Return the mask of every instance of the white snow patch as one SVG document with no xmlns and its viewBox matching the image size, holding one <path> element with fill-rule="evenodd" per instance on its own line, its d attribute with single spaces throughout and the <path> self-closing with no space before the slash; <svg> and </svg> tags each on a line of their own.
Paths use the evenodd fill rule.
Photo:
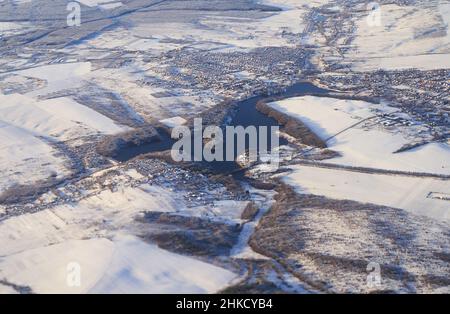
<svg viewBox="0 0 450 314">
<path fill-rule="evenodd" d="M 227 270 L 187 257 L 165 251 L 131 236 L 118 236 L 111 240 L 101 238 L 85 240 L 71 240 L 57 244 L 25 251 L 0 259 L 0 274 L 10 282 L 31 287 L 34 293 L 213 293 L 224 287 L 236 278 L 235 274 Z M 80 271 L 80 285 L 72 285 L 76 282 L 77 270 L 78 266 Z"/>
<path fill-rule="evenodd" d="M 111 2 L 111 0 L 81 0 L 77 1 L 87 6 L 92 7 L 98 6 L 105 3 Z"/>
<path fill-rule="evenodd" d="M 144 211 L 153 211 L 164 212 L 175 211 L 179 206 L 163 188 L 146 185 L 134 188 L 130 187 L 121 187 L 115 192 L 106 189 L 100 193 L 90 196 L 75 204 L 58 206 L 35 213 L 22 215 L 10 218 L 0 222 L 0 256 L 4 256 L 14 254 L 23 250 L 46 246 L 72 239 L 78 239 L 102 235 L 110 235 L 107 231 L 127 229 L 137 216 Z"/>
<path fill-rule="evenodd" d="M 320 195 L 335 199 L 344 200 L 352 200 L 364 203 L 370 203 L 403 209 L 418 215 L 427 216 L 443 222 L 450 222 L 450 202 L 447 200 L 435 199 L 428 197 L 430 193 L 448 193 L 450 190 L 450 181 L 428 178 L 422 178 L 392 175 L 370 174 L 332 169 L 325 169 L 316 167 L 300 166 L 292 166 L 292 173 L 282 178 L 286 183 L 296 188 L 299 193 Z"/>
<path fill-rule="evenodd" d="M 9 286 L 8 286 L 1 284 L 0 285 L 0 294 L 19 294 L 16 290 Z"/>
<path fill-rule="evenodd" d="M 160 124 L 161 123 L 170 128 L 173 128 L 178 127 L 183 125 L 187 122 L 184 118 L 180 117 L 175 117 L 171 118 L 160 120 Z"/>
<path fill-rule="evenodd" d="M 228 285 L 237 277 L 234 273 L 219 267 L 199 261 L 193 258 L 179 255 L 161 249 L 154 245 L 150 245 L 132 237 L 120 237 L 115 244 L 115 252 L 103 277 L 90 292 L 97 293 L 214 293 Z"/>
<path fill-rule="evenodd" d="M 349 51 L 346 56 L 353 60 L 353 67 L 360 71 L 374 70 L 379 68 L 392 69 L 416 68 L 424 70 L 450 68 L 450 40 L 449 21 L 450 3 L 446 1 L 440 1 L 432 4 L 424 3 L 416 3 L 410 6 L 399 6 L 395 4 L 380 5 L 380 17 L 381 25 L 377 26 L 373 23 L 368 23 L 367 18 L 369 12 L 356 20 L 357 31 L 354 42 L 355 48 Z"/>
<path fill-rule="evenodd" d="M 136 188 L 128 187 L 121 187 L 116 191 L 105 190 L 98 194 L 83 200 L 79 203 L 80 206 L 92 209 L 99 209 L 103 211 L 116 212 L 115 220 L 122 219 L 119 217 L 129 218 L 129 215 L 135 215 L 140 212 L 145 211 L 170 212 L 175 211 L 177 204 L 170 198 L 166 197 L 167 192 L 158 187 L 145 184 Z"/>
<path fill-rule="evenodd" d="M 199 217 L 207 217 L 210 219 L 227 223 L 241 223 L 241 216 L 245 208 L 250 202 L 247 201 L 223 200 L 221 201 L 216 201 L 212 204 L 202 206 L 198 206 L 187 208 L 183 208 L 180 212 L 184 215 Z"/>
<path fill-rule="evenodd" d="M 0 95 L 0 120 L 15 126 L 26 130 L 35 135 L 54 137 L 65 140 L 91 134 L 100 132 L 106 134 L 111 134 L 118 133 L 126 129 L 115 124 L 114 121 L 87 107 L 80 104 L 68 97 L 55 98 L 41 101 L 37 101 L 27 96 L 15 94 L 9 95 Z"/>
<path fill-rule="evenodd" d="M 48 144 L 34 136 L 25 130 L 4 122 L 0 120 L 0 192 L 9 187 L 15 184 L 28 184 L 39 180 L 46 179 L 52 175 L 59 177 L 66 175 L 70 173 L 65 166 L 65 160 L 59 157 L 55 157 L 56 151 Z"/>
<path fill-rule="evenodd" d="M 277 192 L 271 191 L 265 191 L 259 190 L 249 186 L 248 188 L 253 199 L 257 205 L 259 210 L 257 214 L 252 221 L 249 221 L 245 223 L 239 236 L 238 241 L 232 249 L 230 255 L 235 258 L 260 259 L 269 259 L 265 256 L 256 252 L 250 247 L 249 242 L 251 236 L 254 232 L 260 221 L 265 214 L 269 211 L 271 207 L 274 203 L 274 197 Z"/>
<path fill-rule="evenodd" d="M 393 153 L 409 142 L 401 132 L 394 133 L 380 128 L 364 128 L 357 124 L 368 118 L 384 113 L 391 113 L 397 110 L 384 105 L 374 105 L 363 101 L 341 100 L 324 97 L 305 96 L 280 101 L 269 104 L 272 108 L 290 115 L 304 123 L 316 134 L 326 141 L 329 148 L 341 153 L 342 157 L 330 159 L 327 162 L 343 165 L 384 169 L 443 174 L 450 174 L 450 147 L 444 143 L 431 143 L 400 153 Z"/>
<path fill-rule="evenodd" d="M 83 77 L 87 75 L 91 72 L 91 62 L 76 62 L 74 63 L 64 63 L 40 66 L 15 72 L 15 74 L 42 79 L 47 81 L 47 86 L 37 90 L 27 93 L 30 96 L 35 96 L 44 95 L 63 90 L 65 89 L 81 87 L 83 81 Z"/>
</svg>

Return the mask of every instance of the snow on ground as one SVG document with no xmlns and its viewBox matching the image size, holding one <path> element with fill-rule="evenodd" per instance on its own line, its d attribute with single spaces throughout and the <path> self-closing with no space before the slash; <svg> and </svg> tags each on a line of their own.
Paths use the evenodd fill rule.
<svg viewBox="0 0 450 314">
<path fill-rule="evenodd" d="M 104 32 L 80 45 L 78 47 L 91 47 L 112 49 L 117 48 L 125 48 L 129 50 L 163 52 L 187 46 L 200 48 L 249 49 L 267 46 L 267 42 L 272 46 L 293 46 L 300 41 L 299 33 L 303 32 L 305 25 L 303 17 L 309 7 L 318 6 L 328 1 L 314 1 L 275 0 L 271 1 L 260 1 L 261 4 L 274 6 L 283 9 L 279 12 L 272 12 L 259 15 L 255 18 L 252 14 L 242 16 L 230 14 L 219 15 L 215 12 L 204 12 L 195 23 L 183 16 L 175 23 L 172 19 L 162 20 L 159 23 L 144 21 L 127 29 L 120 27 L 113 30 Z"/>
<path fill-rule="evenodd" d="M 143 242 L 134 236 L 149 231 L 147 225 L 141 223 L 139 219 L 146 212 L 175 212 L 182 215 L 204 215 L 196 212 L 197 208 L 187 209 L 183 201 L 183 195 L 178 195 L 170 189 L 154 184 L 131 184 L 130 181 L 137 183 L 145 177 L 134 169 L 109 169 L 100 171 L 89 178 L 83 179 L 80 185 L 87 188 L 79 190 L 81 200 L 55 206 L 41 211 L 8 218 L 0 222 L 0 269 L 0 278 L 8 283 L 31 288 L 33 292 L 93 293 L 213 293 L 228 286 L 237 276 L 232 272 L 192 258 L 171 253 L 152 245 Z M 224 219 L 237 220 L 248 202 L 219 201 L 208 209 Z M 71 286 L 66 283 L 79 265 L 81 272 L 81 286 Z M 52 201 L 51 193 L 63 197 L 72 190 L 62 187 L 42 197 L 38 202 L 46 200 Z M 11 287 L 0 284 L 0 292 L 11 292 Z"/>
<path fill-rule="evenodd" d="M 325 4 L 329 2 L 329 0 L 260 0 L 259 3 L 272 6 L 278 7 L 282 9 L 284 10 L 282 11 L 290 10 L 295 9 L 293 8 L 307 6 L 312 8 L 314 7 L 318 7 Z"/>
<path fill-rule="evenodd" d="M 55 116 L 60 119 L 65 120 L 65 123 L 73 123 L 81 125 L 89 130 L 93 130 L 105 134 L 115 134 L 123 131 L 127 128 L 117 125 L 114 121 L 98 112 L 80 104 L 68 97 L 59 97 L 37 102 L 36 105 L 50 114 Z"/>
<path fill-rule="evenodd" d="M 18 294 L 20 293 L 15 290 L 15 289 L 11 287 L 6 285 L 0 284 L 0 294 Z"/>
<path fill-rule="evenodd" d="M 172 118 L 164 119 L 159 122 L 170 128 L 173 128 L 184 125 L 187 121 L 184 118 L 180 117 L 174 117 Z"/>
<path fill-rule="evenodd" d="M 201 32 L 198 34 L 203 37 L 205 41 L 211 36 L 215 36 L 217 40 L 223 44 L 230 44 L 239 48 L 248 49 L 266 46 L 268 41 L 274 46 L 294 46 L 291 42 L 282 36 L 283 31 L 296 34 L 301 33 L 304 28 L 304 23 L 301 17 L 307 12 L 301 8 L 292 8 L 275 14 L 264 19 L 256 20 L 245 18 L 226 18 L 228 17 L 219 18 L 211 16 L 206 16 L 199 22 L 215 31 L 207 33 Z M 292 21 L 289 25 L 285 25 L 287 20 Z M 300 38 L 297 35 L 297 40 Z"/>
<path fill-rule="evenodd" d="M 154 245 L 150 245 L 134 238 L 127 237 L 116 242 L 114 255 L 103 277 L 93 288 L 90 292 L 105 293 L 215 293 L 236 278 L 236 274 L 222 268 L 205 263 L 192 258 L 179 255 L 160 249 Z"/>
<path fill-rule="evenodd" d="M 31 96 L 36 96 L 45 95 L 67 89 L 81 87 L 83 81 L 83 77 L 91 72 L 91 62 L 75 62 L 73 63 L 66 63 L 47 65 L 39 66 L 28 69 L 15 72 L 15 74 L 37 78 L 47 81 L 47 85 L 40 89 L 31 92 L 26 95 Z"/>
<path fill-rule="evenodd" d="M 33 0 L 13 0 L 10 2 L 14 2 L 14 3 L 19 5 L 28 3 L 32 1 Z M 6 0 L 1 0 L 0 3 L 4 1 Z"/>
<path fill-rule="evenodd" d="M 250 238 L 254 233 L 261 220 L 267 213 L 271 208 L 274 203 L 274 197 L 276 194 L 276 192 L 270 191 L 263 191 L 256 189 L 252 187 L 248 187 L 252 195 L 254 201 L 256 201 L 259 206 L 259 210 L 254 219 L 244 224 L 243 229 L 239 237 L 238 241 L 232 249 L 230 255 L 236 258 L 262 259 L 266 259 L 267 257 L 254 251 L 250 246 L 249 243 Z"/>
<path fill-rule="evenodd" d="M 90 234 L 81 228 L 83 227 L 68 223 L 56 214 L 57 211 L 50 210 L 46 210 L 35 213 L 23 215 L 11 218 L 0 222 L 0 237 L 2 244 L 0 251 L 0 256 L 4 257 L 16 254 L 23 251 L 45 247 L 57 243 L 72 239 L 82 238 Z M 63 211 L 62 207 L 59 211 Z"/>
<path fill-rule="evenodd" d="M 17 32 L 24 28 L 25 26 L 29 26 L 29 23 L 23 22 L 19 23 L 13 22 L 0 22 L 0 38 L 3 36 L 8 36 Z"/>
<path fill-rule="evenodd" d="M 399 209 L 395 209 L 346 201 L 342 201 L 309 195 L 298 195 L 289 189 L 283 189 L 278 196 L 277 205 L 263 218 L 252 239 L 252 247 L 270 253 L 280 262 L 305 281 L 332 293 L 425 293 L 449 291 L 447 278 L 449 271 L 448 255 L 449 249 L 448 224 L 412 214 Z M 374 263 L 380 266 L 380 285 L 367 285 L 369 267 Z"/>
<path fill-rule="evenodd" d="M 188 10 L 180 10 L 179 18 L 156 19 L 143 18 L 144 13 L 136 13 L 135 20 L 131 19 L 124 26 L 120 23 L 88 37 L 76 45 L 64 48 L 64 52 L 84 58 L 95 59 L 113 63 L 133 57 L 133 65 L 117 67 L 104 67 L 92 61 L 93 71 L 88 75 L 81 76 L 81 78 L 90 78 L 94 83 L 119 95 L 142 117 L 150 119 L 164 119 L 176 116 L 188 117 L 195 112 L 200 112 L 216 104 L 220 100 L 210 91 L 203 95 L 204 91 L 185 91 L 169 97 L 154 97 L 153 94 L 159 92 L 156 87 L 147 85 L 143 86 L 142 82 L 152 77 L 158 78 L 162 75 L 155 70 L 162 66 L 159 59 L 143 61 L 131 54 L 136 51 L 138 56 L 142 54 L 157 56 L 165 52 L 181 49 L 213 50 L 222 49 L 229 51 L 244 50 L 268 46 L 293 47 L 299 43 L 305 26 L 302 17 L 307 11 L 308 7 L 320 5 L 326 1 L 307 1 L 278 0 L 266 3 L 282 9 L 282 11 L 265 12 L 251 11 L 242 15 L 239 10 L 227 12 Z M 163 3 L 153 10 L 172 10 L 170 6 L 181 7 L 185 4 Z M 101 1 L 87 0 L 90 5 L 96 5 Z M 119 55 L 119 51 L 127 51 L 130 55 Z M 176 68 L 172 71 L 184 71 Z M 182 73 L 188 75 L 192 73 Z"/>
<path fill-rule="evenodd" d="M 90 240 L 68 241 L 39 248 L 26 250 L 11 256 L 3 257 L 0 260 L 1 277 L 11 283 L 31 287 L 36 293 L 54 293 L 87 292 L 101 277 L 108 265 L 114 251 L 114 244 L 110 241 L 106 239 L 94 239 Z M 75 264 L 85 266 L 80 269 L 81 279 L 81 287 L 71 287 L 74 282 L 70 282 L 70 276 L 71 266 Z"/>
<path fill-rule="evenodd" d="M 359 70 L 367 70 L 367 71 L 380 69 L 401 70 L 409 69 L 413 68 L 423 70 L 446 69 L 450 68 L 450 53 L 446 54 L 447 53 L 440 54 L 436 53 L 434 54 L 428 54 L 405 56 L 400 56 L 386 57 L 373 58 L 366 61 L 362 67 L 357 66 Z"/>
<path fill-rule="evenodd" d="M 73 293 L 212 293 L 226 286 L 237 276 L 230 271 L 187 257 L 168 252 L 143 242 L 131 235 L 138 231 L 138 227 L 133 221 L 144 212 L 176 212 L 184 206 L 174 199 L 168 190 L 160 187 L 145 184 L 135 187 L 120 185 L 113 191 L 106 189 L 94 194 L 88 194 L 81 201 L 7 219 L 0 223 L 0 269 L 0 277 L 13 284 L 32 287 L 33 292 L 48 293 L 52 292 Z M 81 286 L 73 287 L 67 284 L 67 276 L 71 274 L 73 263 L 81 266 Z M 136 171 L 130 170 L 125 173 L 134 178 L 140 177 Z M 0 286 L 0 292 L 7 292 L 7 287 Z"/>
<path fill-rule="evenodd" d="M 399 6 L 395 4 L 380 5 L 380 23 L 375 23 L 374 19 L 368 19 L 369 12 L 355 22 L 357 29 L 354 43 L 354 49 L 350 50 L 346 56 L 351 58 L 355 69 L 363 71 L 381 68 L 388 69 L 396 69 L 415 68 L 426 70 L 450 68 L 450 36 L 449 23 L 450 1 L 444 0 L 429 4 L 425 2 L 415 4 L 411 6 Z"/>
<path fill-rule="evenodd" d="M 0 264 L 1 276 L 10 282 L 21 285 L 28 286 L 36 293 L 213 293 L 230 283 L 236 276 L 233 272 L 187 257 L 171 253 L 130 236 L 117 236 L 112 240 L 101 238 L 85 240 L 73 240 L 21 252 L 11 256 L 0 258 Z M 77 270 L 80 270 L 79 283 L 77 279 Z"/>
<path fill-rule="evenodd" d="M 235 223 L 242 223 L 241 216 L 246 207 L 250 203 L 247 201 L 223 200 L 219 201 L 215 201 L 213 204 L 209 204 L 204 206 L 198 206 L 187 208 L 179 208 L 181 214 L 184 215 L 196 217 L 207 217 L 213 220 L 222 222 Z"/>
<path fill-rule="evenodd" d="M 116 191 L 104 190 L 98 193 L 91 195 L 74 204 L 58 206 L 35 213 L 12 217 L 0 223 L 0 238 L 3 244 L 0 250 L 0 256 L 10 255 L 26 249 L 34 248 L 73 239 L 79 239 L 87 237 L 110 236 L 109 231 L 127 229 L 137 216 L 144 211 L 169 212 L 175 211 L 179 206 L 170 196 L 169 192 L 161 188 L 147 185 L 142 185 L 138 187 L 121 187 Z"/>
<path fill-rule="evenodd" d="M 100 8 L 105 10 L 109 10 L 121 7 L 124 4 L 121 2 L 111 2 L 109 3 L 100 4 L 99 6 Z"/>
<path fill-rule="evenodd" d="M 107 134 L 115 134 L 127 129 L 119 125 L 112 120 L 93 110 L 80 104 L 68 97 L 62 97 L 38 100 L 37 97 L 64 90 L 81 87 L 85 76 L 90 73 L 91 66 L 89 62 L 84 63 L 71 63 L 40 66 L 15 72 L 12 78 L 21 82 L 34 78 L 41 80 L 45 85 L 25 93 L 24 95 L 14 93 L 6 95 L 0 95 L 0 171 L 0 192 L 14 184 L 28 184 L 54 176 L 61 177 L 70 173 L 65 166 L 66 158 L 53 156 L 58 152 L 44 139 L 64 141 L 98 133 Z"/>
<path fill-rule="evenodd" d="M 27 131 L 35 135 L 57 138 L 61 140 L 65 140 L 95 133 L 114 134 L 125 130 L 125 128 L 118 126 L 110 119 L 89 108 L 78 103 L 70 98 L 66 97 L 54 98 L 41 101 L 37 101 L 30 97 L 17 94 L 0 95 L 0 121 L 4 122 Z"/>
<path fill-rule="evenodd" d="M 400 131 L 388 131 L 379 127 L 363 127 L 364 120 L 381 114 L 392 113 L 396 110 L 384 105 L 375 105 L 362 101 L 344 100 L 322 97 L 305 96 L 280 101 L 269 104 L 272 108 L 290 115 L 301 121 L 324 140 L 328 139 L 327 144 L 330 149 L 338 152 L 343 156 L 327 160 L 327 162 L 350 166 L 419 172 L 443 174 L 450 174 L 450 147 L 444 143 L 431 143 L 400 153 L 393 153 L 409 142 Z"/>
<path fill-rule="evenodd" d="M 393 129 L 388 129 L 377 124 L 365 124 L 386 114 L 396 116 L 396 109 L 383 105 L 375 105 L 362 101 L 344 100 L 306 96 L 279 101 L 269 104 L 272 108 L 290 115 L 299 120 L 324 140 L 326 140 L 329 148 L 340 153 L 341 157 L 324 160 L 326 163 L 339 165 L 372 168 L 374 173 L 363 173 L 340 169 L 324 169 L 319 167 L 301 166 L 292 166 L 293 172 L 285 178 L 287 183 L 296 187 L 302 193 L 320 195 L 335 199 L 346 199 L 404 209 L 420 215 L 424 215 L 443 221 L 450 221 L 449 201 L 431 196 L 450 192 L 450 182 L 446 180 L 396 175 L 376 174 L 377 169 L 443 174 L 450 175 L 450 147 L 444 143 L 431 143 L 399 153 L 393 153 L 408 143 L 405 131 L 400 131 L 401 127 L 397 126 Z"/>
<path fill-rule="evenodd" d="M 99 133 L 112 134 L 126 130 L 126 128 L 118 125 L 112 120 L 89 108 L 82 105 L 67 97 L 56 98 L 38 101 L 27 95 L 11 94 L 0 96 L 0 191 L 16 183 L 21 184 L 28 184 L 54 176 L 61 177 L 70 173 L 65 166 L 66 158 L 54 156 L 58 152 L 45 140 L 41 137 L 54 140 L 63 141 Z"/>
<path fill-rule="evenodd" d="M 179 115 L 192 115 L 216 104 L 215 99 L 208 98 L 209 94 L 205 98 L 200 95 L 189 95 L 189 91 L 183 91 L 167 90 L 160 88 L 149 86 L 143 88 L 139 81 L 147 76 L 151 76 L 155 74 L 151 69 L 153 64 L 144 66 L 149 68 L 147 71 L 143 72 L 136 67 L 126 67 L 118 69 L 113 69 L 105 68 L 96 70 L 92 75 L 93 82 L 106 89 L 111 90 L 120 95 L 139 116 L 150 120 L 157 119 L 164 119 Z M 168 92 L 167 97 L 159 97 L 158 94 Z M 175 96 L 170 94 L 175 92 Z M 120 84 L 116 83 L 120 80 Z"/>
<path fill-rule="evenodd" d="M 448 200 L 433 198 L 430 197 L 430 193 L 450 193 L 450 181 L 437 179 L 362 173 L 333 169 L 326 169 L 314 167 L 302 166 L 292 166 L 292 173 L 283 178 L 286 183 L 295 187 L 299 193 L 319 195 L 334 199 L 344 200 L 344 199 L 367 203 L 377 204 L 406 210 L 418 215 L 427 216 L 443 222 L 450 222 L 450 205 Z"/>
<path fill-rule="evenodd" d="M 85 199 L 80 202 L 78 207 L 74 209 L 72 218 L 76 219 L 77 213 L 80 207 L 87 211 L 92 211 L 91 219 L 100 219 L 107 211 L 112 216 L 107 219 L 112 219 L 117 222 L 122 221 L 125 223 L 132 220 L 137 214 L 144 211 L 171 212 L 182 209 L 176 202 L 167 196 L 168 192 L 161 188 L 148 185 L 145 184 L 135 188 L 129 187 L 122 187 L 115 191 L 105 190 L 98 194 Z M 96 218 L 95 211 L 101 211 L 100 215 Z M 65 218 L 70 219 L 66 215 Z"/>
<path fill-rule="evenodd" d="M 328 0 L 315 0 L 311 1 L 301 0 L 265 0 L 257 2 L 263 4 L 280 8 L 281 10 L 268 17 L 256 20 L 225 19 L 219 19 L 207 16 L 203 19 L 202 23 L 216 30 L 217 36 L 222 43 L 227 44 L 232 44 L 240 48 L 253 48 L 267 46 L 267 42 L 272 46 L 293 46 L 298 45 L 301 38 L 301 34 L 304 30 L 307 22 L 304 18 L 305 14 L 313 7 L 317 7 L 329 2 Z"/>
<path fill-rule="evenodd" d="M 154 29 L 154 32 L 145 29 L 141 30 L 137 27 L 131 29 L 120 27 L 110 31 L 106 31 L 98 34 L 93 38 L 81 43 L 77 45 L 77 48 L 81 54 L 85 51 L 91 53 L 90 49 L 93 47 L 104 50 L 102 58 L 110 53 L 107 52 L 108 49 L 115 49 L 124 48 L 130 51 L 147 51 L 164 52 L 181 47 L 179 43 L 164 42 L 163 39 L 171 39 L 165 33 L 161 33 L 161 29 L 159 28 Z"/>
<path fill-rule="evenodd" d="M 70 173 L 65 166 L 66 159 L 54 155 L 58 152 L 48 144 L 42 140 L 37 138 L 29 132 L 23 129 L 0 120 L 0 192 L 9 187 L 15 184 L 30 184 L 38 180 L 44 180 L 52 176 L 62 177 Z"/>
<path fill-rule="evenodd" d="M 123 5 L 121 2 L 116 2 L 109 0 L 79 0 L 78 2 L 87 6 L 92 7 L 100 6 L 101 8 L 105 7 L 106 8 L 114 8 Z"/>
</svg>

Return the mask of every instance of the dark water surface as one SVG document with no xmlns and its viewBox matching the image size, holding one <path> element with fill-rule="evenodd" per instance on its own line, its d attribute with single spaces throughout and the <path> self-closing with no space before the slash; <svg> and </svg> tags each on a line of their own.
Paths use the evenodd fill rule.
<svg viewBox="0 0 450 314">
<path fill-rule="evenodd" d="M 261 125 L 269 128 L 275 126 L 279 126 L 279 123 L 274 119 L 267 116 L 256 109 L 256 104 L 261 100 L 267 98 L 267 96 L 255 96 L 239 102 L 236 110 L 231 117 L 230 122 L 226 125 L 235 126 L 241 126 L 245 128 L 249 126 L 254 126 L 258 129 Z M 153 143 L 144 144 L 139 146 L 129 147 L 123 149 L 119 151 L 115 159 L 122 162 L 127 161 L 139 155 L 154 152 L 170 150 L 175 142 L 164 130 L 158 130 L 161 136 L 161 141 Z M 329 92 L 308 82 L 301 82 L 288 87 L 285 91 L 269 96 L 279 98 L 288 98 L 306 95 L 325 95 Z M 233 161 L 215 161 L 211 162 L 201 161 L 202 166 L 210 168 L 213 171 L 219 173 L 229 173 L 238 170 L 240 167 Z M 280 146 L 287 143 L 285 139 L 280 138 Z M 225 136 L 224 141 L 224 146 L 226 146 L 227 139 Z M 268 138 L 268 147 L 270 147 L 270 138 Z M 236 152 L 235 156 L 240 154 L 242 152 Z M 269 131 L 268 137 L 271 136 Z"/>
</svg>

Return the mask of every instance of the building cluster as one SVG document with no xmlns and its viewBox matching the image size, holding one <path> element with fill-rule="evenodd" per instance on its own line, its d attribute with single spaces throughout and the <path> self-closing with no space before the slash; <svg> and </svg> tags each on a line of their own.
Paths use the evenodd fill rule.
<svg viewBox="0 0 450 314">
<path fill-rule="evenodd" d="M 159 57 L 159 62 L 165 65 L 154 69 L 164 81 L 151 79 L 151 84 L 163 83 L 165 88 L 169 87 L 174 88 L 182 88 L 194 90 L 210 90 L 221 97 L 245 97 L 258 94 L 271 94 L 278 91 L 283 87 L 290 85 L 301 77 L 300 69 L 304 68 L 306 57 L 306 52 L 299 48 L 266 47 L 256 49 L 246 52 L 237 51 L 222 53 L 207 51 L 199 51 L 187 49 L 176 50 Z"/>
</svg>

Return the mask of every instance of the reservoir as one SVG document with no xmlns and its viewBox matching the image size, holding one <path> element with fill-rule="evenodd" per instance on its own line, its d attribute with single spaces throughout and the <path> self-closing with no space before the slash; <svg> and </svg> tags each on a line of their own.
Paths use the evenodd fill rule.
<svg viewBox="0 0 450 314">
<path fill-rule="evenodd" d="M 260 112 L 256 108 L 256 103 L 269 97 L 261 95 L 262 96 L 254 96 L 238 102 L 236 108 L 230 117 L 228 125 L 233 126 L 241 126 L 245 128 L 249 126 L 255 126 L 258 131 L 260 126 L 273 127 L 280 124 L 274 119 Z M 117 154 L 115 158 L 117 161 L 124 162 L 140 155 L 152 152 L 164 151 L 172 149 L 173 144 L 176 142 L 165 130 L 159 129 L 161 140 L 157 142 L 148 143 L 142 145 L 123 148 Z M 307 95 L 325 95 L 329 92 L 308 82 L 299 82 L 287 88 L 282 92 L 271 95 L 270 97 L 282 99 Z M 239 165 L 233 161 L 214 161 L 210 162 L 202 161 L 202 166 L 209 168 L 211 171 L 221 173 L 230 173 L 240 169 Z M 280 138 L 279 143 L 281 145 L 287 144 L 286 139 Z M 225 136 L 224 141 L 224 146 L 226 146 L 227 139 Z M 270 147 L 270 138 L 268 138 L 268 147 Z M 235 157 L 241 153 L 236 151 Z M 246 145 L 248 148 L 248 139 Z M 235 147 L 237 145 L 235 140 Z M 268 136 L 270 137 L 270 131 Z"/>
</svg>

